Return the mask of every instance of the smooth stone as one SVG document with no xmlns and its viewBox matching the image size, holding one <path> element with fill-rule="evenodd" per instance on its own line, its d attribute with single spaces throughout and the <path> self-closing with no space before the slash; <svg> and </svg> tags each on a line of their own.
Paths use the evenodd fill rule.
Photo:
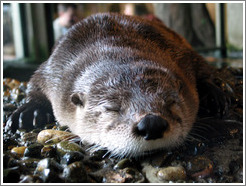
<svg viewBox="0 0 246 186">
<path fill-rule="evenodd" d="M 34 158 L 29 158 L 25 157 L 20 160 L 18 160 L 18 163 L 23 166 L 29 168 L 36 168 L 37 164 L 39 163 L 40 159 Z"/>
<path fill-rule="evenodd" d="M 128 159 L 123 159 L 119 161 L 114 167 L 114 169 L 124 169 L 124 168 L 132 166 L 132 162 Z"/>
<path fill-rule="evenodd" d="M 45 129 L 47 130 L 43 130 L 38 134 L 37 138 L 37 142 L 39 142 L 39 143 L 47 145 L 48 144 L 55 144 L 65 140 L 68 140 L 73 138 L 76 137 L 74 134 L 68 132 L 56 130 L 50 129 Z"/>
<path fill-rule="evenodd" d="M 150 164 L 145 162 L 141 164 L 143 168 L 142 171 L 149 183 L 164 183 L 175 182 L 179 182 L 186 181 L 186 173 L 184 167 L 183 167 L 179 165 L 175 166 L 163 167 L 162 168 L 154 167 Z M 178 173 L 177 174 L 177 175 L 174 174 Z M 176 173 L 174 172 L 177 171 Z M 181 175 L 178 175 L 179 174 Z"/>
<path fill-rule="evenodd" d="M 55 148 L 52 146 L 44 146 L 41 150 L 41 156 L 45 158 L 55 158 L 57 154 L 56 152 L 56 148 Z"/>
<path fill-rule="evenodd" d="M 198 179 L 199 177 L 199 179 L 207 177 L 212 174 L 213 170 L 213 162 L 211 160 L 204 156 L 196 156 L 194 159 L 190 160 L 187 164 L 187 173 L 192 177 Z"/>
<path fill-rule="evenodd" d="M 81 152 L 75 151 L 71 152 L 66 153 L 63 157 L 62 157 L 60 162 L 62 163 L 60 164 L 64 164 L 68 165 L 74 162 L 83 160 L 84 158 L 84 156 Z"/>
<path fill-rule="evenodd" d="M 34 173 L 35 174 L 45 173 L 46 172 L 42 172 L 46 169 L 51 169 L 58 173 L 62 171 L 63 169 L 61 165 L 59 164 L 54 160 L 50 158 L 46 158 L 41 160 L 40 160 L 38 164 Z"/>
<path fill-rule="evenodd" d="M 82 162 L 81 162 L 78 161 L 74 162 L 70 164 L 66 167 L 64 168 L 62 176 L 64 178 L 65 182 L 74 183 L 82 183 L 87 181 L 87 174 L 84 166 Z"/>
<path fill-rule="evenodd" d="M 34 143 L 36 144 L 33 144 L 29 146 L 25 149 L 24 156 L 26 157 L 30 157 L 37 158 L 41 157 L 41 150 L 43 147 L 43 145 L 38 143 Z"/>
<path fill-rule="evenodd" d="M 31 133 L 26 133 L 22 135 L 21 139 L 25 142 L 28 142 L 35 143 L 37 139 L 37 133 L 33 133 L 29 132 Z"/>
<path fill-rule="evenodd" d="M 106 150 L 95 150 L 97 151 L 92 151 L 94 152 L 90 153 L 90 160 L 95 161 L 99 161 L 105 158 L 107 154 L 108 151 Z"/>
<path fill-rule="evenodd" d="M 27 147 L 23 146 L 19 147 L 15 147 L 11 149 L 11 153 L 15 155 L 16 157 L 20 157 L 19 158 L 24 156 L 24 153 Z"/>
<path fill-rule="evenodd" d="M 143 183 L 145 180 L 144 176 L 138 171 L 136 169 L 130 168 L 125 168 L 123 169 L 122 169 L 114 171 L 110 171 L 106 172 L 104 177 L 102 181 L 102 182 L 107 183 Z"/>
<path fill-rule="evenodd" d="M 17 79 L 13 79 L 8 83 L 6 84 L 12 89 L 16 88 L 20 85 L 20 81 L 16 80 Z"/>
<path fill-rule="evenodd" d="M 61 141 L 63 142 L 59 142 L 56 146 L 57 148 L 57 152 L 61 155 L 59 156 L 64 156 L 66 153 L 76 151 L 83 153 L 84 153 L 83 149 L 77 144 L 73 142 L 65 141 Z"/>
<path fill-rule="evenodd" d="M 186 178 L 186 173 L 185 169 L 181 166 L 173 167 L 175 166 L 171 166 L 164 168 L 160 168 L 158 172 L 157 173 L 157 178 L 158 176 L 159 180 L 164 181 L 172 181 L 185 180 Z"/>
<path fill-rule="evenodd" d="M 43 169 L 45 170 L 41 171 L 39 175 L 40 177 L 43 181 L 44 182 L 48 182 L 52 183 L 56 182 L 54 183 L 60 183 L 64 181 L 62 180 L 61 179 L 55 170 L 51 169 Z"/>
</svg>

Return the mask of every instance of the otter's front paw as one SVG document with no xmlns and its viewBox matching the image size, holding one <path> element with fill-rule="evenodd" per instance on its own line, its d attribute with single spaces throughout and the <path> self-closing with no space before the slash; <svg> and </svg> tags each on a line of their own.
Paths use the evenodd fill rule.
<svg viewBox="0 0 246 186">
<path fill-rule="evenodd" d="M 199 114 L 202 115 L 210 115 L 217 116 L 222 118 L 222 117 L 227 115 L 229 111 L 229 107 L 231 103 L 231 101 L 230 97 L 217 86 L 213 83 L 209 81 L 206 81 L 198 85 L 198 89 L 200 100 L 200 107 Z"/>
<path fill-rule="evenodd" d="M 28 102 L 17 109 L 9 118 L 7 122 L 5 127 L 5 131 L 9 131 L 10 129 L 13 133 L 14 132 L 19 128 L 23 128 L 29 130 L 33 129 L 34 128 L 41 128 L 46 124 L 54 121 L 54 117 L 53 114 L 52 109 L 43 107 L 32 102 Z"/>
</svg>

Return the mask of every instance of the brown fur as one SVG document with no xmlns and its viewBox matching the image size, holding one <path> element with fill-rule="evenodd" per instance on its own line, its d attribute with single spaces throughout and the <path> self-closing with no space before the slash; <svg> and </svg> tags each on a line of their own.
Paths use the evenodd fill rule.
<svg viewBox="0 0 246 186">
<path fill-rule="evenodd" d="M 147 150 L 152 150 L 158 148 L 166 148 L 177 145 L 184 141 L 196 118 L 199 104 L 196 82 L 211 78 L 207 72 L 210 68 L 183 38 L 159 22 L 151 22 L 140 18 L 113 14 L 98 14 L 85 19 L 71 28 L 69 32 L 60 40 L 49 59 L 43 63 L 33 76 L 29 84 L 29 103 L 40 105 L 40 107 L 48 108 L 50 102 L 56 118 L 60 124 L 69 126 L 73 132 L 77 134 L 90 143 L 94 143 L 107 148 L 116 154 L 129 155 L 137 155 Z M 159 115 L 166 119 L 170 124 L 162 139 L 154 140 L 147 142 L 134 134 L 134 126 L 148 113 Z M 128 137 L 129 141 L 121 142 Z"/>
</svg>

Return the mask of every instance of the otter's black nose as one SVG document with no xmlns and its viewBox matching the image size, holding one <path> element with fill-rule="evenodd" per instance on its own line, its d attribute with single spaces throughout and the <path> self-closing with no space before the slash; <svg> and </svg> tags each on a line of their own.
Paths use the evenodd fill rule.
<svg viewBox="0 0 246 186">
<path fill-rule="evenodd" d="M 136 133 L 139 135 L 143 136 L 145 140 L 152 140 L 160 138 L 162 138 L 164 132 L 167 128 L 168 127 L 168 123 L 166 120 L 159 116 L 148 114 L 150 115 L 146 115 L 138 124 L 136 129 Z"/>
</svg>

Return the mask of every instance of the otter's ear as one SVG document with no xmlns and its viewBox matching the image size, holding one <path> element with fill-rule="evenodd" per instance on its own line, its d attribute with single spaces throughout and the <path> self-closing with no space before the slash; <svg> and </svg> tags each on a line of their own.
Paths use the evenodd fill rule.
<svg viewBox="0 0 246 186">
<path fill-rule="evenodd" d="M 84 106 L 84 94 L 82 93 L 73 93 L 71 96 L 71 101 L 74 105 L 79 106 Z"/>
</svg>

